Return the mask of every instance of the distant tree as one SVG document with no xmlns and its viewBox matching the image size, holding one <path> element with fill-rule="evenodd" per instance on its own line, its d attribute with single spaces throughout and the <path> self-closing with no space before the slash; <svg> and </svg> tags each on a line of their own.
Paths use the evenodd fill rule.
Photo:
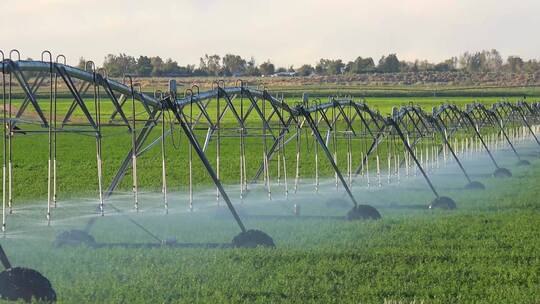
<svg viewBox="0 0 540 304">
<path fill-rule="evenodd" d="M 382 57 L 379 61 L 377 68 L 378 71 L 385 73 L 395 73 L 400 71 L 400 62 L 397 57 L 396 54 L 391 54 L 387 56 L 382 56 Z"/>
<path fill-rule="evenodd" d="M 206 58 L 200 57 L 199 61 L 199 65 L 198 70 L 203 71 L 205 71 L 206 72 L 208 68 L 207 63 L 205 59 Z"/>
<path fill-rule="evenodd" d="M 326 70 L 329 75 L 335 75 L 342 74 L 344 70 L 345 65 L 340 58 L 336 60 L 330 60 L 328 63 Z"/>
<path fill-rule="evenodd" d="M 472 54 L 467 52 L 460 56 L 459 63 L 460 67 L 470 72 L 496 72 L 500 71 L 502 66 L 503 62 L 502 58 L 497 50 L 493 49 L 489 51 L 484 50 L 480 52 L 476 52 Z"/>
<path fill-rule="evenodd" d="M 315 68 L 315 69 L 319 74 L 332 75 L 342 74 L 343 70 L 344 70 L 345 66 L 341 59 L 332 60 L 328 59 L 320 59 L 319 64 L 318 62 Z"/>
<path fill-rule="evenodd" d="M 434 70 L 440 72 L 445 72 L 450 71 L 452 70 L 452 66 L 448 63 L 446 62 L 442 62 L 440 63 L 439 63 L 434 66 Z"/>
<path fill-rule="evenodd" d="M 150 58 L 146 56 L 140 56 L 137 60 L 136 71 L 137 69 L 137 74 L 144 77 L 151 76 L 153 69 L 152 62 Z"/>
<path fill-rule="evenodd" d="M 293 66 L 277 68 L 270 60 L 258 65 L 253 57 L 247 60 L 238 55 L 227 54 L 223 57 L 205 54 L 205 56 L 200 58 L 198 67 L 191 65 L 181 66 L 174 60 L 170 58 L 164 61 L 160 56 L 152 57 L 141 55 L 136 59 L 123 53 L 116 55 L 110 54 L 105 57 L 103 66 L 110 76 L 117 77 L 127 74 L 132 74 L 142 76 L 185 76 L 189 75 L 204 76 L 234 76 L 247 75 L 252 76 L 269 75 L 279 72 L 295 72 L 301 76 L 307 76 L 316 73 L 322 75 L 357 74 L 375 72 L 385 73 L 434 71 L 443 72 L 462 70 L 470 72 L 513 72 L 540 73 L 540 62 L 536 60 L 525 61 L 517 56 L 509 56 L 505 62 L 497 50 L 493 49 L 472 53 L 466 52 L 458 57 L 453 57 L 438 63 L 433 63 L 426 60 L 400 61 L 395 53 L 386 56 L 382 56 L 376 65 L 373 59 L 369 57 L 365 58 L 358 56 L 354 61 L 350 61 L 345 64 L 341 59 L 320 59 L 315 66 L 305 64 L 297 68 Z M 87 61 L 81 56 L 77 66 L 84 70 Z"/>
<path fill-rule="evenodd" d="M 122 53 L 117 56 L 112 54 L 107 55 L 104 61 L 103 66 L 106 70 L 109 76 L 118 77 L 128 74 L 132 74 L 136 73 L 136 61 L 134 57 Z"/>
<path fill-rule="evenodd" d="M 179 66 L 177 72 L 176 76 L 193 76 L 195 69 L 195 65 L 189 65 L 189 64 L 185 66 Z"/>
<path fill-rule="evenodd" d="M 523 59 L 517 56 L 509 56 L 507 59 L 507 67 L 509 71 L 514 73 L 517 72 L 521 71 L 523 69 L 524 63 Z"/>
<path fill-rule="evenodd" d="M 372 72 L 375 70 L 375 65 L 373 60 L 371 57 L 365 58 L 363 58 L 359 56 L 353 61 L 348 62 L 346 66 L 345 67 L 346 72 L 352 74 L 358 74 Z"/>
<path fill-rule="evenodd" d="M 324 67 L 321 63 L 320 61 L 315 65 L 314 69 L 317 74 L 321 75 L 325 74 Z"/>
<path fill-rule="evenodd" d="M 195 65 L 191 64 L 192 65 L 188 64 L 185 68 L 189 71 L 190 74 L 193 74 L 195 70 Z"/>
<path fill-rule="evenodd" d="M 523 66 L 523 71 L 524 71 L 528 73 L 536 73 L 540 72 L 540 62 L 536 60 L 529 60 L 525 62 Z"/>
<path fill-rule="evenodd" d="M 86 66 L 86 62 L 87 62 L 85 58 L 84 57 L 80 57 L 79 60 L 78 65 L 77 63 L 77 68 L 82 69 L 80 70 L 85 70 Z"/>
<path fill-rule="evenodd" d="M 467 65 L 467 69 L 471 72 L 478 72 L 482 70 L 483 66 L 482 54 L 478 52 L 471 56 Z"/>
<path fill-rule="evenodd" d="M 356 62 L 357 68 L 359 72 L 372 72 L 374 71 L 376 67 L 375 66 L 374 60 L 370 57 L 362 59 L 363 58 L 359 57 Z"/>
<path fill-rule="evenodd" d="M 198 77 L 202 77 L 209 76 L 207 72 L 203 70 L 199 69 L 201 68 L 196 68 L 194 67 L 196 66 L 192 65 L 193 68 L 192 75 Z"/>
<path fill-rule="evenodd" d="M 223 57 L 222 62 L 222 68 L 224 72 L 224 74 L 229 76 L 234 75 L 241 75 L 245 73 L 246 69 L 246 65 L 247 63 L 245 59 L 238 55 L 228 54 L 227 54 Z"/>
<path fill-rule="evenodd" d="M 400 61 L 399 64 L 398 72 L 404 72 L 402 73 L 409 72 L 416 72 L 420 71 L 419 61 L 418 60 L 414 62 L 412 62 Z"/>
<path fill-rule="evenodd" d="M 420 65 L 419 60 L 415 60 L 415 62 L 414 63 L 400 62 L 401 66 L 400 70 L 403 72 L 406 71 L 416 73 L 420 71 L 421 69 Z"/>
<path fill-rule="evenodd" d="M 218 76 L 220 75 L 222 71 L 221 64 L 221 57 L 218 55 L 211 55 L 205 54 L 204 58 L 200 58 L 200 63 L 199 68 L 200 70 L 205 72 L 207 75 L 212 76 Z"/>
<path fill-rule="evenodd" d="M 151 75 L 155 77 L 163 76 L 162 75 L 163 73 L 164 63 L 161 57 L 157 56 L 155 57 L 151 57 L 150 60 L 151 60 L 152 70 Z"/>
<path fill-rule="evenodd" d="M 269 61 L 265 61 L 267 62 L 263 62 L 259 67 L 259 70 L 261 75 L 271 75 L 275 73 L 275 66 Z"/>
<path fill-rule="evenodd" d="M 162 73 L 160 73 L 164 76 L 179 76 L 179 74 L 180 68 L 177 62 L 172 60 L 171 58 L 168 58 L 164 63 L 162 67 Z"/>
<path fill-rule="evenodd" d="M 246 64 L 246 69 L 245 74 L 249 76 L 260 76 L 260 72 L 258 66 L 257 68 L 256 62 L 254 57 L 251 57 L 249 61 Z"/>
<path fill-rule="evenodd" d="M 462 70 L 467 70 L 468 68 L 468 63 L 470 59 L 471 54 L 469 52 L 465 52 L 459 56 L 458 63 L 458 68 Z"/>
<path fill-rule="evenodd" d="M 435 65 L 434 68 L 435 71 L 443 72 L 450 71 L 454 71 L 457 67 L 457 61 L 458 61 L 457 57 L 453 57 L 451 58 L 446 60 Z"/>
<path fill-rule="evenodd" d="M 311 65 L 305 64 L 295 70 L 296 73 L 300 76 L 308 76 L 314 73 L 315 71 L 315 70 Z"/>
<path fill-rule="evenodd" d="M 482 56 L 480 52 L 477 52 L 473 54 L 466 52 L 460 56 L 459 60 L 459 64 L 461 68 L 467 71 L 472 72 L 477 72 L 481 71 L 482 67 Z"/>
<path fill-rule="evenodd" d="M 435 65 L 426 60 L 417 60 L 416 59 L 415 64 L 417 68 L 417 71 L 433 71 L 435 67 Z"/>
<path fill-rule="evenodd" d="M 503 64 L 503 60 L 500 54 L 496 49 L 492 49 L 491 51 L 482 51 L 483 66 L 483 70 L 486 71 L 492 72 L 496 72 L 500 71 Z"/>
</svg>

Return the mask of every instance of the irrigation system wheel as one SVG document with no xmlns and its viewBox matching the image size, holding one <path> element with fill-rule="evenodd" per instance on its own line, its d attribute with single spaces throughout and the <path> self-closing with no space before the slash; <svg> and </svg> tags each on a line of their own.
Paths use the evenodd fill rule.
<svg viewBox="0 0 540 304">
<path fill-rule="evenodd" d="M 358 206 L 354 207 L 347 213 L 346 218 L 348 220 L 376 220 L 381 219 L 381 216 L 379 212 L 374 207 L 367 205 L 356 205 Z"/>
<path fill-rule="evenodd" d="M 485 189 L 485 185 L 480 182 L 477 181 L 473 181 L 464 186 L 465 189 L 474 190 L 483 190 Z"/>
<path fill-rule="evenodd" d="M 172 236 L 173 237 L 169 237 L 163 240 L 162 239 L 161 245 L 164 246 L 171 246 L 173 247 L 177 245 L 177 241 L 176 237 Z"/>
<path fill-rule="evenodd" d="M 46 278 L 40 273 L 32 269 L 20 267 L 14 267 L 0 272 L 0 298 L 3 299 L 13 301 L 18 301 L 23 300 L 28 303 L 35 299 L 40 302 L 51 303 L 56 301 L 56 293 L 48 279 Z"/>
<path fill-rule="evenodd" d="M 512 175 L 511 171 L 505 168 L 499 167 L 501 168 L 498 168 L 494 171 L 493 176 L 498 178 L 502 178 L 511 177 Z"/>
<path fill-rule="evenodd" d="M 68 230 L 58 234 L 54 242 L 54 246 L 58 248 L 58 247 L 71 246 L 76 246 L 85 245 L 89 247 L 95 247 L 96 243 L 95 239 L 87 232 L 83 230 L 75 229 L 71 229 L 73 230 Z"/>
<path fill-rule="evenodd" d="M 531 163 L 527 160 L 521 160 L 517 162 L 517 166 L 529 166 L 530 164 Z"/>
<path fill-rule="evenodd" d="M 430 209 L 434 209 L 436 208 L 440 209 L 451 210 L 456 209 L 456 204 L 451 198 L 443 196 L 442 196 L 433 200 L 430 204 L 428 208 Z"/>
<path fill-rule="evenodd" d="M 1 245 L 0 246 L 0 261 L 6 270 L 0 272 L 0 299 L 12 301 L 18 301 L 22 300 L 29 303 L 33 300 L 36 300 L 40 302 L 51 303 L 56 301 L 56 293 L 48 279 L 35 270 L 22 267 L 12 267 L 10 262 Z"/>
<path fill-rule="evenodd" d="M 267 234 L 262 231 L 252 229 L 254 230 L 248 230 L 239 234 L 233 238 L 232 243 L 233 247 L 238 248 L 253 248 L 261 246 L 261 247 L 276 248 L 273 239 Z"/>
</svg>

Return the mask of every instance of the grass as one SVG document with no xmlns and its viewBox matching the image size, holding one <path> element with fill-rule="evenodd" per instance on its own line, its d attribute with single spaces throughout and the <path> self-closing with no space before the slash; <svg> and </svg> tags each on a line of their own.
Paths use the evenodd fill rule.
<svg viewBox="0 0 540 304">
<path fill-rule="evenodd" d="M 448 212 L 414 208 L 415 204 L 428 201 L 430 194 L 415 188 L 415 181 L 374 192 L 359 192 L 360 197 L 380 197 L 372 202 L 384 216 L 382 221 L 346 222 L 336 219 L 281 219 L 270 221 L 245 218 L 247 226 L 261 229 L 273 236 L 278 249 L 180 249 L 166 248 L 146 249 L 106 248 L 98 249 L 76 248 L 54 249 L 50 244 L 55 232 L 73 226 L 82 226 L 81 218 L 61 219 L 67 213 L 85 214 L 91 208 L 88 204 L 74 201 L 72 207 L 54 211 L 58 218 L 51 228 L 42 229 L 30 210 L 19 215 L 19 221 L 29 220 L 20 233 L 2 242 L 14 264 L 37 268 L 52 281 L 62 303 L 85 302 L 161 303 L 226 302 L 264 303 L 271 302 L 378 303 L 386 302 L 414 303 L 537 303 L 540 297 L 537 287 L 540 283 L 539 227 L 538 182 L 540 165 L 537 160 L 527 169 L 512 168 L 515 176 L 510 180 L 481 179 L 490 190 L 477 192 L 448 190 L 460 181 L 448 180 L 444 190 L 459 202 L 457 211 Z M 194 213 L 174 213 L 166 216 L 151 212 L 158 204 L 159 199 L 145 198 L 146 212 L 131 217 L 163 235 L 176 235 L 179 242 L 227 242 L 239 231 L 229 218 L 215 217 L 214 208 L 204 204 L 203 194 L 200 209 Z M 332 190 L 328 189 L 316 199 L 311 196 L 291 197 L 289 202 L 248 200 L 244 208 L 251 213 L 287 214 L 282 208 L 296 202 L 302 202 L 304 214 L 341 215 L 346 209 L 325 208 L 324 198 L 333 197 Z M 92 232 L 98 242 L 150 242 L 149 238 L 129 224 L 123 217 L 110 215 L 98 221 Z M 117 205 L 129 210 L 129 202 L 120 200 Z M 399 197 L 397 205 L 390 202 Z M 482 165 L 474 167 L 482 171 Z"/>
<path fill-rule="evenodd" d="M 243 206 L 238 206 L 247 227 L 261 229 L 273 237 L 277 245 L 275 250 L 264 249 L 138 248 L 52 248 L 52 243 L 56 234 L 66 229 L 81 228 L 96 210 L 95 137 L 61 133 L 59 137 L 58 164 L 59 207 L 53 211 L 52 227 L 46 227 L 45 214 L 47 146 L 46 135 L 21 135 L 14 138 L 14 181 L 15 213 L 8 217 L 8 235 L 1 243 L 14 265 L 35 268 L 50 279 L 59 296 L 59 303 L 210 303 L 233 302 L 257 303 L 280 302 L 369 303 L 539 303 L 540 261 L 539 195 L 540 161 L 531 159 L 532 165 L 526 168 L 510 166 L 516 161 L 507 153 L 497 152 L 496 157 L 501 164 L 512 169 L 514 177 L 504 180 L 490 179 L 491 165 L 483 159 L 466 161 L 466 166 L 474 178 L 486 184 L 488 190 L 479 192 L 458 190 L 466 181 L 453 169 L 441 170 L 441 175 L 433 175 L 434 182 L 443 195 L 451 196 L 458 204 L 458 210 L 448 212 L 423 208 L 433 197 L 420 178 L 369 190 L 359 186 L 352 187 L 358 198 L 375 206 L 383 216 L 382 221 L 347 222 L 340 219 L 349 209 L 326 206 L 326 200 L 342 197 L 343 193 L 336 194 L 331 180 L 326 180 L 320 194 L 313 195 L 313 145 L 309 153 L 304 143 L 300 166 L 301 182 L 298 194 L 283 198 L 283 185 L 276 186 L 276 162 L 271 163 L 275 200 L 268 201 L 262 188 L 254 189 Z M 167 148 L 171 213 L 165 217 L 159 192 L 161 180 L 159 147 L 152 149 L 139 159 L 142 211 L 138 214 L 132 212 L 132 200 L 129 194 L 130 178 L 129 173 L 110 202 L 124 211 L 122 216 L 110 211 L 92 227 L 92 234 L 100 244 L 145 243 L 154 241 L 130 223 L 124 215 L 130 216 L 161 237 L 175 236 L 179 243 L 228 243 L 240 231 L 231 218 L 215 210 L 215 191 L 208 188 L 210 181 L 198 160 L 194 161 L 195 183 L 199 190 L 195 196 L 196 212 L 187 213 L 187 141 L 174 137 L 176 150 L 169 137 Z M 109 183 L 116 169 L 130 147 L 130 136 L 123 128 L 104 129 L 104 158 L 105 186 Z M 238 149 L 238 139 L 228 138 L 222 142 L 222 178 L 237 205 Z M 249 138 L 247 146 L 248 176 L 252 176 L 261 161 L 262 143 L 260 138 Z M 408 103 L 410 98 L 367 99 L 369 104 L 388 114 L 392 105 Z M 286 149 L 290 186 L 294 175 L 294 143 Z M 427 109 L 444 101 L 436 98 L 414 98 Z M 301 205 L 302 214 L 313 218 L 289 218 L 293 202 Z M 331 177 L 332 171 L 320 154 L 322 176 Z M 339 163 L 343 166 L 345 141 L 340 141 Z M 248 215 L 279 215 L 274 221 Z M 467 98 L 448 99 L 460 105 L 471 100 Z M 518 151 L 537 150 L 536 146 L 519 146 Z M 215 145 L 211 143 L 206 154 L 215 155 Z M 62 99 L 61 108 L 65 110 L 71 101 Z M 354 149 L 354 159 L 360 159 L 359 149 Z M 223 125 L 234 126 L 229 116 Z M 354 147 L 362 147 L 365 143 L 357 141 Z M 201 141 L 205 132 L 201 131 L 197 133 Z M 490 98 L 479 100 L 485 102 L 496 101 Z"/>
</svg>

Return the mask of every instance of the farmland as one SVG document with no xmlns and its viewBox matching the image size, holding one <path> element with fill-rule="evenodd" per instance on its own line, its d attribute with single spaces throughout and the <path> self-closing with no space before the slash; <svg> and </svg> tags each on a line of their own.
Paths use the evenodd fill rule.
<svg viewBox="0 0 540 304">
<path fill-rule="evenodd" d="M 80 134 L 65 133 L 58 133 L 58 179 L 59 199 L 80 195 L 96 195 L 97 183 L 95 151 L 95 138 L 92 132 Z M 46 190 L 48 144 L 46 132 L 36 134 L 18 135 L 14 136 L 14 179 L 20 181 L 14 183 L 14 199 L 31 200 L 46 198 Z M 475 101 L 488 105 L 504 99 L 502 97 L 447 97 L 443 98 L 425 97 L 402 98 L 380 97 L 373 97 L 364 99 L 372 109 L 379 111 L 384 115 L 390 114 L 392 107 L 413 103 L 421 106 L 424 110 L 429 112 L 433 106 L 438 106 L 444 103 L 454 103 L 460 106 Z M 187 140 L 177 125 L 172 127 L 173 131 L 172 136 L 167 137 L 166 151 L 168 167 L 168 180 L 170 189 L 186 190 L 188 181 L 187 159 L 188 149 Z M 109 183 L 131 146 L 131 137 L 125 127 L 103 127 L 104 172 L 105 186 Z M 140 158 L 140 186 L 144 189 L 155 191 L 161 187 L 160 153 L 159 147 L 155 147 Z M 239 149 L 239 138 L 227 138 L 221 142 L 222 151 L 232 152 L 222 154 L 222 172 L 221 179 L 228 184 L 238 183 Z M 262 138 L 246 138 L 246 150 L 248 176 L 254 174 L 262 161 Z M 313 138 L 303 149 L 303 156 L 300 160 L 300 170 L 303 177 L 313 177 L 313 148 Z M 200 161 L 194 161 L 194 184 L 204 188 L 211 183 Z M 239 128 L 232 115 L 225 115 L 221 125 L 223 129 Z M 58 113 L 65 113 L 73 101 L 69 99 L 59 99 L 58 104 Z M 21 125 L 30 130 L 47 130 L 35 125 L 36 116 L 23 117 L 23 121 L 27 120 L 34 123 Z M 114 109 L 108 101 L 101 108 L 105 122 Z M 75 125 L 86 121 L 80 110 L 74 113 L 72 120 Z M 323 175 L 330 176 L 332 171 L 328 162 L 320 162 Z M 120 186 L 123 191 L 130 189 L 130 171 Z M 260 128 L 262 124 L 252 114 L 248 122 L 250 126 Z M 345 159 L 345 142 L 339 141 L 339 159 Z M 158 125 L 151 135 L 148 144 L 162 135 Z M 285 151 L 287 158 L 293 161 L 295 150 L 290 144 Z M 206 130 L 195 131 L 200 142 L 204 142 Z M 215 143 L 211 142 L 208 148 L 208 155 L 215 155 Z M 287 98 L 287 102 L 293 105 L 301 101 L 301 98 Z M 215 117 L 216 107 L 210 106 L 208 110 L 210 116 Z M 294 165 L 287 168 L 289 176 L 294 176 Z M 360 159 L 360 151 L 353 151 L 353 158 Z M 93 102 L 88 102 L 89 112 L 94 113 Z M 510 97 L 505 99 L 514 102 L 521 99 L 518 97 Z M 73 126 L 70 130 L 81 131 L 83 127 Z M 358 142 L 356 146 L 366 146 L 367 142 Z M 211 163 L 215 165 L 215 157 L 209 156 Z M 48 107 L 44 106 L 44 112 L 48 118 Z M 19 100 L 14 102 L 14 108 L 21 104 Z M 166 128 L 170 130 L 170 114 Z M 235 107 L 240 108 L 237 99 Z M 194 106 L 195 114 L 200 113 Z M 277 175 L 275 167 L 272 175 Z M 143 111 L 139 104 L 138 112 Z M 271 145 L 271 139 L 267 139 L 268 144 Z M 321 102 L 327 101 L 321 97 Z M 143 118 L 143 113 L 137 117 Z M 44 104 L 48 101 L 45 97 Z"/>
<path fill-rule="evenodd" d="M 419 1 L 124 1 L 0 1 L 2 16 L 0 58 L 0 105 L 2 170 L 0 220 L 0 304 L 6 303 L 141 303 L 265 303 L 474 304 L 509 303 L 540 304 L 540 43 L 529 36 L 539 24 L 540 1 Z"/>
<path fill-rule="evenodd" d="M 160 192 L 161 174 L 159 147 L 154 147 L 139 158 L 139 181 L 141 189 L 141 212 L 134 213 L 130 191 L 130 171 L 110 201 L 121 213 L 110 209 L 92 228 L 91 233 L 102 246 L 98 248 L 78 247 L 54 248 L 52 244 L 56 235 L 65 229 L 81 228 L 94 216 L 98 202 L 94 136 L 66 133 L 58 134 L 58 207 L 54 209 L 51 227 L 46 227 L 47 134 L 17 134 L 14 138 L 14 214 L 8 217 L 8 233 L 2 243 L 14 264 L 34 268 L 47 276 L 56 290 L 59 303 L 90 302 L 163 303 L 224 302 L 438 303 L 538 302 L 540 280 L 538 180 L 540 176 L 540 162 L 535 155 L 538 148 L 530 142 L 518 144 L 517 149 L 533 163 L 528 167 L 515 167 L 515 160 L 507 148 L 496 152 L 497 159 L 515 174 L 511 179 L 496 179 L 490 176 L 492 170 L 485 154 L 465 158 L 465 165 L 474 177 L 486 185 L 486 191 L 461 191 L 464 182 L 454 164 L 429 173 L 441 192 L 457 201 L 458 209 L 453 211 L 429 210 L 425 207 L 433 197 L 420 177 L 413 177 L 379 187 L 367 188 L 363 177 L 352 190 L 360 200 L 377 208 L 383 216 L 383 221 L 344 222 L 343 216 L 351 206 L 327 205 L 337 196 L 328 162 L 321 161 L 322 182 L 320 192 L 315 195 L 313 185 L 313 142 L 305 144 L 300 165 L 301 179 L 298 192 L 285 197 L 283 180 L 278 185 L 274 162 L 272 174 L 274 184 L 273 199 L 268 201 L 262 185 L 255 185 L 242 205 L 238 199 L 238 140 L 230 137 L 222 141 L 221 176 L 247 227 L 261 229 L 273 237 L 277 249 L 232 249 L 228 244 L 239 231 L 227 211 L 216 207 L 215 191 L 199 160 L 194 161 L 195 212 L 187 210 L 187 142 L 176 125 L 167 140 L 168 183 L 170 191 L 169 214 L 165 216 Z M 392 107 L 414 102 L 427 110 L 446 101 L 460 105 L 476 100 L 489 105 L 501 98 L 481 97 L 369 97 L 365 102 L 385 115 L 390 113 Z M 105 126 L 103 138 L 105 186 L 110 182 L 116 169 L 130 147 L 130 135 L 125 129 Z M 261 138 L 247 138 L 248 175 L 254 174 L 261 161 Z M 130 223 L 127 217 L 134 219 L 162 238 L 175 237 L 178 247 L 160 247 L 153 239 Z M 60 99 L 59 113 L 68 109 L 71 99 Z M 293 204 L 300 204 L 302 217 L 292 217 Z M 231 117 L 225 117 L 223 129 L 236 127 Z M 284 151 L 288 159 L 294 159 L 293 146 Z M 211 156 L 216 153 L 212 141 L 206 153 Z M 158 126 L 148 142 L 158 138 L 160 130 Z M 75 123 L 84 118 L 78 111 L 72 119 Z M 111 113 L 113 107 L 103 107 L 104 117 Z M 200 141 L 204 140 L 205 130 L 196 132 Z M 301 99 L 292 97 L 286 100 L 292 105 Z M 288 176 L 295 175 L 292 163 L 288 168 Z M 209 108 L 209 115 L 216 115 L 215 109 Z M 225 248 L 199 248 L 217 245 Z M 39 130 L 32 123 L 28 130 Z M 346 158 L 342 149 L 339 159 Z"/>
<path fill-rule="evenodd" d="M 330 208 L 323 203 L 334 193 L 330 185 L 314 202 L 311 185 L 303 185 L 299 194 L 285 201 L 282 195 L 273 201 L 248 199 L 243 207 L 246 225 L 267 231 L 276 241 L 277 249 L 122 248 L 113 246 L 94 249 L 84 247 L 56 249 L 51 244 L 56 233 L 69 227 L 81 227 L 95 208 L 95 199 L 68 200 L 62 203 L 51 228 L 43 229 L 43 208 L 32 204 L 15 214 L 18 224 L 10 228 L 16 231 L 2 243 L 12 255 L 12 264 L 32 267 L 46 274 L 56 288 L 60 303 L 89 302 L 93 301 L 142 303 L 151 302 L 287 302 L 442 303 L 538 302 L 540 277 L 538 191 L 539 162 L 534 160 L 530 168 L 512 168 L 515 177 L 505 180 L 486 177 L 486 167 L 481 160 L 467 162 L 490 190 L 477 192 L 453 190 L 461 181 L 449 177 L 455 169 L 444 170 L 434 181 L 446 183 L 443 190 L 459 203 L 456 211 L 431 211 L 417 207 L 429 200 L 430 194 L 415 180 L 377 190 L 356 189 L 357 195 L 377 207 L 385 218 L 381 221 L 347 222 L 337 218 L 296 218 L 287 216 L 293 202 L 303 203 L 303 215 L 341 216 L 348 209 Z M 196 201 L 197 211 L 191 214 L 179 204 L 184 195 L 173 201 L 170 215 L 162 215 L 159 194 L 145 194 L 142 214 L 128 213 L 155 232 L 165 236 L 175 235 L 179 243 L 227 243 L 238 231 L 230 219 L 215 212 L 210 192 L 202 192 Z M 92 232 L 98 242 L 109 244 L 152 242 L 147 236 L 134 228 L 124 217 L 111 214 L 98 221 Z M 127 194 L 112 201 L 124 210 L 129 210 L 131 203 Z M 268 214 L 283 216 L 273 221 L 247 215 Z M 507 165 L 514 161 L 501 152 L 496 155 Z M 534 146 L 519 146 L 525 152 L 536 150 Z"/>
</svg>

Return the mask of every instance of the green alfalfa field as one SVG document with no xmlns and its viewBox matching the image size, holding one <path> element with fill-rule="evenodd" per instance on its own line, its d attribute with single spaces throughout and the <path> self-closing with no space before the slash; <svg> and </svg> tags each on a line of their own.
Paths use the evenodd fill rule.
<svg viewBox="0 0 540 304">
<path fill-rule="evenodd" d="M 255 302 L 412 303 L 538 303 L 540 299 L 539 189 L 540 161 L 535 154 L 540 148 L 530 143 L 519 144 L 518 149 L 532 162 L 530 167 L 515 167 L 515 158 L 506 150 L 495 153 L 495 157 L 515 175 L 507 180 L 489 177 L 493 169 L 484 155 L 464 161 L 473 177 L 487 185 L 485 191 L 466 191 L 461 188 L 465 182 L 453 165 L 432 173 L 435 184 L 443 194 L 453 197 L 459 208 L 453 211 L 429 210 L 425 207 L 433 197 L 420 177 L 398 181 L 367 189 L 362 178 L 352 190 L 360 200 L 378 208 L 384 218 L 379 221 L 348 222 L 341 219 L 350 206 L 328 205 L 328 201 L 343 196 L 343 188 L 335 189 L 328 166 L 321 169 L 328 178 L 317 195 L 314 191 L 310 158 L 302 159 L 302 179 L 297 193 L 285 198 L 283 182 L 274 181 L 273 199 L 269 201 L 264 190 L 256 187 L 241 205 L 234 183 L 238 175 L 237 142 L 223 140 L 224 155 L 222 173 L 232 197 L 248 228 L 261 229 L 273 237 L 277 249 L 199 248 L 205 244 L 228 244 L 240 231 L 232 219 L 216 205 L 215 192 L 197 159 L 195 166 L 197 188 L 194 213 L 187 210 L 185 139 L 178 136 L 168 143 L 170 211 L 166 216 L 159 191 L 161 172 L 158 146 L 140 158 L 141 212 L 133 212 L 129 173 L 111 201 L 122 213 L 109 210 L 105 217 L 98 219 L 91 231 L 97 242 L 107 245 L 100 248 L 54 248 L 52 244 L 57 233 L 70 228 L 82 228 L 96 213 L 97 201 L 95 163 L 95 139 L 91 136 L 59 134 L 59 201 L 49 228 L 45 219 L 47 146 L 46 136 L 26 134 L 14 138 L 14 213 L 8 217 L 8 231 L 2 244 L 13 264 L 33 268 L 46 275 L 57 292 L 59 303 L 189 303 Z M 129 135 L 125 130 L 111 129 L 104 139 L 106 185 L 129 148 Z M 128 248 L 123 244 L 156 244 L 154 240 L 129 222 L 127 217 L 135 219 L 160 237 L 174 236 L 178 244 L 192 244 L 191 248 L 152 247 Z M 248 145 L 249 170 L 256 170 L 260 162 L 260 141 Z M 291 212 L 293 203 L 301 204 L 303 217 L 295 218 Z M 399 99 L 395 104 L 409 102 Z"/>
</svg>

